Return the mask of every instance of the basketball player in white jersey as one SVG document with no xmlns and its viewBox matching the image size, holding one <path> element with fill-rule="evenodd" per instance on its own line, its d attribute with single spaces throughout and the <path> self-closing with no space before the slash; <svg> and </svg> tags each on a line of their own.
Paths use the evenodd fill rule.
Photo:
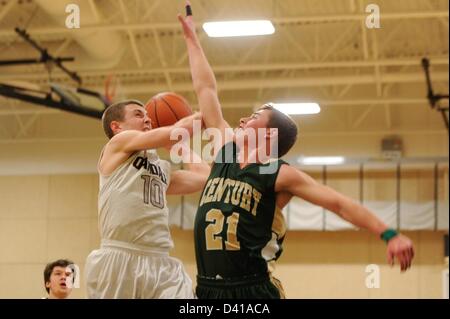
<svg viewBox="0 0 450 319">
<path fill-rule="evenodd" d="M 87 298 L 194 298 L 192 283 L 181 262 L 167 254 L 173 245 L 169 229 L 166 194 L 182 194 L 193 193 L 202 189 L 209 174 L 209 166 L 205 164 L 188 164 L 188 170 L 180 170 L 170 173 L 170 162 L 159 159 L 155 149 L 175 142 L 170 140 L 170 133 L 176 126 L 192 130 L 192 120 L 202 118 L 199 113 L 179 121 L 174 126 L 151 129 L 151 124 L 143 104 L 138 101 L 128 100 L 111 105 L 105 110 L 102 120 L 105 132 L 109 139 L 103 150 L 98 163 L 98 170 L 100 177 L 100 188 L 98 197 L 99 223 L 101 238 L 101 248 L 92 252 L 87 258 L 86 265 Z"/>
</svg>

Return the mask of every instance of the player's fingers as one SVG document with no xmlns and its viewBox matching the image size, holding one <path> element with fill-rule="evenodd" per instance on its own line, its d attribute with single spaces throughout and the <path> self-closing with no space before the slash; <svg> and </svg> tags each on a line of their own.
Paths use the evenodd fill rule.
<svg viewBox="0 0 450 319">
<path fill-rule="evenodd" d="M 405 269 L 403 270 L 408 270 L 410 263 L 411 257 L 409 255 L 409 251 L 408 249 L 403 252 L 403 259 L 405 263 Z"/>
<path fill-rule="evenodd" d="M 181 24 L 184 25 L 185 23 L 184 17 L 180 14 L 177 14 L 177 17 Z"/>
<path fill-rule="evenodd" d="M 406 249 L 404 253 L 405 265 L 406 269 L 405 270 L 409 269 L 410 267 L 411 262 L 410 264 L 410 262 L 411 258 L 410 253 L 408 248 L 407 251 Z"/>
<path fill-rule="evenodd" d="M 184 17 L 180 14 L 177 15 L 177 16 L 180 23 L 181 23 L 183 30 L 185 34 L 189 34 L 188 33 L 190 29 Z"/>
<path fill-rule="evenodd" d="M 407 252 L 406 251 L 402 253 L 403 267 L 403 271 L 406 271 L 409 267 L 409 257 Z"/>
<path fill-rule="evenodd" d="M 410 249 L 408 249 L 407 252 L 407 257 L 408 257 L 407 261 L 408 263 L 407 268 L 409 269 L 411 267 L 412 261 L 412 253 Z"/>
<path fill-rule="evenodd" d="M 192 8 L 190 2 L 191 1 L 186 1 L 186 15 L 187 17 L 192 16 Z"/>
<path fill-rule="evenodd" d="M 405 271 L 405 258 L 402 253 L 398 254 L 397 253 L 397 258 L 398 262 L 400 265 L 400 271 Z"/>
<path fill-rule="evenodd" d="M 393 252 L 392 254 L 389 250 L 387 253 L 387 256 L 388 264 L 392 266 L 394 265 L 394 257 Z"/>
</svg>

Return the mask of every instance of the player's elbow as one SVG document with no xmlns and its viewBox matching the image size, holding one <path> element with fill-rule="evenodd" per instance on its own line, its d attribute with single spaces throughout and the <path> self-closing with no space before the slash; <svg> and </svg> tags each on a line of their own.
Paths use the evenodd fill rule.
<svg viewBox="0 0 450 319">
<path fill-rule="evenodd" d="M 340 216 L 342 216 L 342 213 L 345 209 L 345 204 L 339 199 L 337 198 L 330 201 L 327 208 L 331 211 Z"/>
<path fill-rule="evenodd" d="M 353 219 L 354 214 L 358 211 L 358 205 L 354 202 L 351 200 L 347 198 L 340 198 L 336 200 L 335 207 L 335 211 L 337 215 L 338 215 L 345 220 L 352 222 L 354 218 Z"/>
</svg>

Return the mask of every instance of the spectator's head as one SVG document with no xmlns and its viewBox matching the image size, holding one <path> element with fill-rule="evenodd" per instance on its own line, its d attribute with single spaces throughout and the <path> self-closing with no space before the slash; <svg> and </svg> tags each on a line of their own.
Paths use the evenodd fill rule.
<svg viewBox="0 0 450 319">
<path fill-rule="evenodd" d="M 50 298 L 59 299 L 64 299 L 68 297 L 72 290 L 72 285 L 74 281 L 74 270 L 70 266 L 74 264 L 72 261 L 65 259 L 61 259 L 47 264 L 44 270 L 44 280 L 45 288 Z"/>
</svg>

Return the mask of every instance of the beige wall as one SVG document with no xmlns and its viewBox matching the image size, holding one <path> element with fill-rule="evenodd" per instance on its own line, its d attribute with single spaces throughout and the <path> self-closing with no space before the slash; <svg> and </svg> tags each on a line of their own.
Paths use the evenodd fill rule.
<svg viewBox="0 0 450 319">
<path fill-rule="evenodd" d="M 93 175 L 55 175 L 51 176 L 0 176 L 0 298 L 39 298 L 45 296 L 45 291 L 43 287 L 43 270 L 47 262 L 62 258 L 69 258 L 79 265 L 83 273 L 85 258 L 90 251 L 98 246 L 99 238 L 97 227 L 97 177 Z M 84 285 L 79 289 L 75 289 L 73 297 L 84 297 Z"/>
<path fill-rule="evenodd" d="M 283 284 L 287 298 L 437 298 L 442 298 L 442 271 L 445 267 L 444 262 L 443 232 L 418 231 L 405 233 L 415 242 L 416 254 L 413 266 L 407 273 L 401 273 L 398 267 L 392 268 L 387 265 L 384 242 L 365 232 L 352 231 L 343 232 L 288 231 L 284 245 L 284 252 L 277 263 L 275 275 Z M 172 232 L 177 245 L 172 254 L 183 261 L 189 274 L 195 281 L 195 259 L 192 232 L 173 228 Z M 380 288 L 367 289 L 365 284 L 367 275 L 366 267 L 371 264 L 380 265 Z"/>
<path fill-rule="evenodd" d="M 0 298 L 39 298 L 45 296 L 42 271 L 47 262 L 59 258 L 70 258 L 79 265 L 83 274 L 85 257 L 99 245 L 96 213 L 97 176 L 93 174 L 75 175 L 0 176 Z M 443 267 L 443 232 L 414 232 L 408 233 L 416 244 L 417 254 L 413 268 L 407 274 L 400 274 L 398 269 L 391 269 L 386 266 L 384 244 L 379 240 L 363 232 L 291 232 L 287 236 L 285 243 L 285 251 L 280 260 L 275 275 L 283 282 L 288 298 L 440 298 L 442 289 L 441 274 Z M 173 235 L 176 247 L 171 254 L 183 260 L 190 275 L 195 281 L 195 263 L 192 231 L 173 228 Z M 381 287 L 377 289 L 366 289 L 365 284 L 365 267 L 372 262 L 381 266 Z M 85 290 L 83 281 L 80 289 L 75 289 L 71 297 L 84 298 Z"/>
</svg>

